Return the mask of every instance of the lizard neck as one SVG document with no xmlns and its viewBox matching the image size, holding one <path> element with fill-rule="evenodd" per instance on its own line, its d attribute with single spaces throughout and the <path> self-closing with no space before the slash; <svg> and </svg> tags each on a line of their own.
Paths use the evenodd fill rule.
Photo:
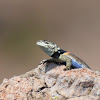
<svg viewBox="0 0 100 100">
<path fill-rule="evenodd" d="M 54 52 L 54 53 L 51 57 L 58 59 L 60 55 L 68 51 L 65 51 L 61 49 L 56 52 Z"/>
</svg>

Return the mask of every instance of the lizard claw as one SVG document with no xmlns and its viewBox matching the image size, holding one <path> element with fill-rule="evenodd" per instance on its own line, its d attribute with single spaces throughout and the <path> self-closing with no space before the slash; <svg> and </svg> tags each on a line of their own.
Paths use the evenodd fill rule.
<svg viewBox="0 0 100 100">
<path fill-rule="evenodd" d="M 43 64 L 47 62 L 47 60 L 43 60 L 42 62 Z"/>
<path fill-rule="evenodd" d="M 39 65 L 46 63 L 46 60 L 42 60 Z"/>
<path fill-rule="evenodd" d="M 64 71 L 69 70 L 71 70 L 71 67 L 68 67 L 64 68 Z"/>
</svg>

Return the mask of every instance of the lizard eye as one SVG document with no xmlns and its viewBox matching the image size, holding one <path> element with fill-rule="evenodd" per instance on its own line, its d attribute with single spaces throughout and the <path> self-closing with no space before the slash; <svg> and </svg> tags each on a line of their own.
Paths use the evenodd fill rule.
<svg viewBox="0 0 100 100">
<path fill-rule="evenodd" d="M 49 44 L 47 41 L 46 44 Z"/>
<path fill-rule="evenodd" d="M 45 41 L 46 44 L 49 44 L 48 41 Z"/>
</svg>

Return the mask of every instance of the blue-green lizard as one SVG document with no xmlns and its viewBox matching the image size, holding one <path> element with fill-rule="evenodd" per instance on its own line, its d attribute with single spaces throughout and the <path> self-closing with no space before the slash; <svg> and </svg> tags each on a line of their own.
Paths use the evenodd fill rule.
<svg viewBox="0 0 100 100">
<path fill-rule="evenodd" d="M 89 66 L 78 57 L 74 55 L 67 51 L 63 50 L 54 43 L 47 40 L 39 40 L 39 42 L 38 40 L 36 44 L 47 54 L 53 58 L 51 59 L 46 60 L 46 62 L 53 62 L 66 63 L 66 68 L 67 70 L 73 68 L 73 69 L 76 68 L 89 68 L 90 70 Z"/>
</svg>

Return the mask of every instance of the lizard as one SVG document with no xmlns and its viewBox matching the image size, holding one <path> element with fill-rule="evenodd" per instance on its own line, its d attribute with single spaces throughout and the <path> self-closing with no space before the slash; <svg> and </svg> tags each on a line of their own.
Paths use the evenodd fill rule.
<svg viewBox="0 0 100 100">
<path fill-rule="evenodd" d="M 66 70 L 72 69 L 83 68 L 89 68 L 90 70 L 90 68 L 85 62 L 75 55 L 69 52 L 62 49 L 54 43 L 49 41 L 50 40 L 40 40 L 35 43 L 47 54 L 51 57 L 53 58 L 51 59 L 49 59 L 44 62 L 52 62 L 65 63 L 66 67 Z"/>
</svg>

